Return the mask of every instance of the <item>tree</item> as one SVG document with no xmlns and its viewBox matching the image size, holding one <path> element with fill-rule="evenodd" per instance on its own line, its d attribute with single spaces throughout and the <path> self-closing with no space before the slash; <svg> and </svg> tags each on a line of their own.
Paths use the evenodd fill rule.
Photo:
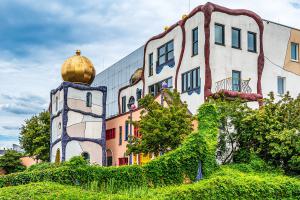
<svg viewBox="0 0 300 200">
<path fill-rule="evenodd" d="M 139 104 L 143 109 L 141 113 L 140 121 L 130 122 L 135 126 L 139 128 L 140 137 L 131 136 L 129 139 L 127 154 L 134 153 L 154 153 L 156 156 L 160 153 L 164 153 L 170 150 L 177 148 L 188 134 L 192 133 L 192 124 L 193 116 L 189 113 L 186 102 L 181 102 L 179 93 L 174 89 L 174 92 L 164 89 L 163 93 L 164 99 L 168 106 L 163 106 L 155 100 L 152 95 L 147 95 L 143 98 L 139 100 Z"/>
<path fill-rule="evenodd" d="M 0 157 L 0 168 L 3 168 L 8 174 L 11 173 L 17 172 L 25 170 L 26 167 L 21 164 L 21 160 L 20 159 L 22 156 L 22 154 L 17 152 L 13 150 L 7 150 L 4 155 Z"/>
<path fill-rule="evenodd" d="M 45 161 L 49 161 L 50 151 L 50 116 L 49 112 L 45 111 L 44 111 L 36 115 L 25 121 L 25 125 L 22 126 L 19 140 L 22 147 L 29 156 L 35 156 L 36 158 L 37 159 Z"/>
<path fill-rule="evenodd" d="M 250 115 L 243 119 L 239 129 L 240 134 L 239 143 L 241 148 L 239 151 L 240 155 L 245 155 L 249 154 L 249 149 L 254 150 L 260 157 L 278 167 L 282 167 L 287 172 L 300 172 L 300 114 L 299 116 L 300 108 L 300 97 L 294 99 L 287 93 L 280 101 L 275 101 L 274 95 L 272 92 L 267 100 L 265 98 L 265 105 L 260 109 L 255 111 Z"/>
</svg>

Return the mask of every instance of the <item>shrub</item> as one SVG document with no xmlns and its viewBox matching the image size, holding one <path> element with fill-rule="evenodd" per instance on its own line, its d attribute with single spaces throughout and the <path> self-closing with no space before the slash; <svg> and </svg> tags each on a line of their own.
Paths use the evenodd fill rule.
<svg viewBox="0 0 300 200">
<path fill-rule="evenodd" d="M 194 181 L 196 177 L 200 160 L 202 164 L 203 176 L 208 177 L 217 167 L 215 156 L 217 142 L 218 126 L 218 120 L 216 110 L 214 106 L 209 104 L 205 104 L 200 107 L 198 116 L 199 122 L 199 130 L 189 135 L 180 147 L 173 151 L 169 152 L 142 166 L 132 165 L 134 166 L 110 167 L 104 167 L 85 165 L 80 158 L 76 158 L 56 168 L 50 168 L 45 170 L 20 173 L 0 177 L 0 187 L 12 185 L 16 185 L 42 181 L 52 181 L 65 184 L 88 186 L 91 182 L 97 182 L 101 185 L 107 185 L 113 182 L 116 188 L 121 188 L 128 185 L 143 186 L 148 186 L 153 187 L 174 184 L 180 184 L 186 179 Z"/>
</svg>

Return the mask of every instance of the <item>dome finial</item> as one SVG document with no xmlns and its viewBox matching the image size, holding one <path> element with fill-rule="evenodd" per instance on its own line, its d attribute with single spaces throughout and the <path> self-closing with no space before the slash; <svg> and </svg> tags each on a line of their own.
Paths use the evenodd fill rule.
<svg viewBox="0 0 300 200">
<path fill-rule="evenodd" d="M 76 55 L 80 56 L 81 55 L 81 51 L 80 50 L 76 50 Z"/>
</svg>

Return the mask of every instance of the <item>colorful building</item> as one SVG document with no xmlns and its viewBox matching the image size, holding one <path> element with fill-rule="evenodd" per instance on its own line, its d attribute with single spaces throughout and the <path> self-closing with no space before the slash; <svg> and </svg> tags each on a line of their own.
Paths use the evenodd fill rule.
<svg viewBox="0 0 300 200">
<path fill-rule="evenodd" d="M 257 14 L 248 10 L 227 8 L 211 3 L 207 3 L 197 7 L 188 14 L 183 16 L 181 20 L 168 27 L 161 33 L 149 39 L 145 45 L 96 76 L 93 86 L 101 86 L 114 87 L 107 91 L 109 102 L 110 112 L 106 119 L 106 149 L 107 165 L 120 165 L 129 164 L 134 162 L 143 163 L 143 155 L 136 155 L 136 158 L 131 158 L 125 155 L 128 134 L 133 134 L 136 130 L 127 123 L 130 114 L 134 120 L 139 120 L 140 109 L 137 104 L 137 100 L 148 94 L 159 95 L 164 82 L 169 89 L 175 89 L 181 93 L 182 101 L 187 102 L 189 111 L 194 115 L 198 107 L 202 104 L 211 96 L 217 98 L 221 92 L 229 98 L 241 97 L 246 100 L 251 107 L 257 108 L 261 99 L 273 91 L 277 99 L 288 91 L 295 98 L 300 92 L 300 69 L 299 54 L 300 30 L 263 19 Z M 123 83 L 127 77 L 128 85 Z M 149 156 L 144 160 L 149 160 L 151 156 Z M 127 63 L 123 68 L 119 67 Z M 114 76 L 109 74 L 119 74 Z"/>
</svg>

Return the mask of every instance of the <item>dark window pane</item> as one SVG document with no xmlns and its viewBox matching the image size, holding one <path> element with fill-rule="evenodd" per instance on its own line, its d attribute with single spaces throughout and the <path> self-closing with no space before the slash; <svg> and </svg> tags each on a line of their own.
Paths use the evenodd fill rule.
<svg viewBox="0 0 300 200">
<path fill-rule="evenodd" d="M 122 126 L 119 126 L 119 145 L 122 145 Z"/>
<path fill-rule="evenodd" d="M 126 111 L 126 96 L 123 96 L 122 99 L 122 113 L 125 113 Z"/>
<path fill-rule="evenodd" d="M 215 24 L 215 43 L 218 44 L 224 45 L 224 27 L 223 25 Z"/>
<path fill-rule="evenodd" d="M 196 29 L 193 29 L 192 34 L 192 54 L 193 56 L 198 54 L 198 28 L 194 28 Z"/>
<path fill-rule="evenodd" d="M 161 57 L 159 57 L 159 65 L 163 64 L 163 62 L 164 64 L 166 60 L 165 55 Z"/>
<path fill-rule="evenodd" d="M 172 41 L 168 43 L 167 46 L 167 50 L 168 52 L 173 51 L 174 47 L 173 45 L 173 41 Z"/>
<path fill-rule="evenodd" d="M 248 51 L 256 52 L 256 34 L 251 32 L 248 32 Z"/>
<path fill-rule="evenodd" d="M 294 60 L 298 60 L 298 51 L 299 45 L 296 43 L 291 43 L 291 59 Z"/>
<path fill-rule="evenodd" d="M 238 29 L 233 28 L 232 31 L 232 47 L 236 48 L 240 48 L 240 30 Z"/>
<path fill-rule="evenodd" d="M 174 58 L 173 51 L 172 51 L 168 53 L 167 56 L 168 60 L 170 60 Z"/>
<path fill-rule="evenodd" d="M 152 76 L 153 74 L 153 53 L 149 54 L 149 76 Z"/>
</svg>

